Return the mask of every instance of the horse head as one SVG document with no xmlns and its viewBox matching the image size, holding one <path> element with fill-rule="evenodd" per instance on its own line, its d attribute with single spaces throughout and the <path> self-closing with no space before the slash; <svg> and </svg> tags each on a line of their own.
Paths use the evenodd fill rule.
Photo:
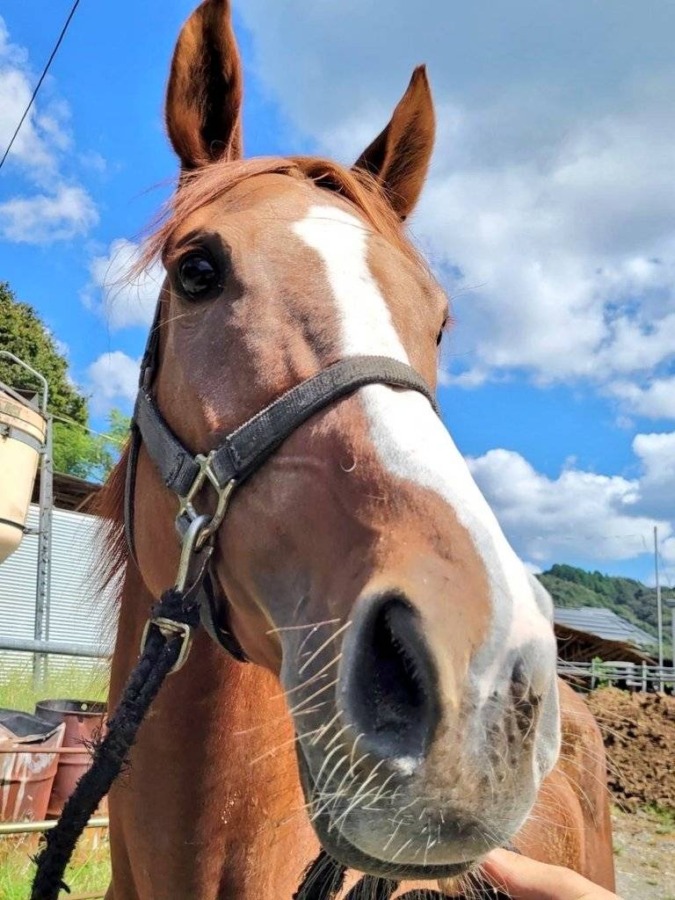
<svg viewBox="0 0 675 900">
<path fill-rule="evenodd" d="M 297 429 L 235 495 L 215 541 L 213 568 L 220 613 L 250 660 L 278 675 L 296 728 L 298 766 L 310 816 L 323 846 L 344 863 L 370 873 L 403 876 L 461 873 L 492 848 L 509 841 L 527 817 L 542 780 L 556 762 L 559 745 L 558 701 L 551 603 L 515 555 L 434 408 L 421 393 L 377 383 L 331 404 Z M 227 0 L 205 0 L 184 26 L 173 58 L 166 105 L 167 133 L 180 160 L 181 176 L 170 214 L 150 243 L 168 272 L 161 293 L 156 401 L 172 430 L 192 452 L 207 453 L 235 428 L 294 386 L 340 360 L 359 355 L 390 357 L 408 364 L 435 388 L 440 338 L 449 317 L 447 298 L 405 234 L 403 223 L 418 203 L 434 142 L 434 110 L 426 71 L 418 68 L 387 126 L 350 168 L 317 158 L 242 159 L 242 72 Z M 137 556 L 144 580 L 157 596 L 175 578 L 178 550 L 173 524 L 176 503 L 146 455 L 140 454 L 136 499 Z"/>
</svg>

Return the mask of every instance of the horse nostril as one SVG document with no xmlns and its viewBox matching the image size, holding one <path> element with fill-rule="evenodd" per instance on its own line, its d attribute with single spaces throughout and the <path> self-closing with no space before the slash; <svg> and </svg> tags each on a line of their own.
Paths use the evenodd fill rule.
<svg viewBox="0 0 675 900">
<path fill-rule="evenodd" d="M 535 691 L 531 679 L 528 674 L 523 659 L 518 659 L 513 667 L 511 679 L 511 694 L 513 705 L 513 710 L 516 722 L 521 731 L 528 735 L 530 734 L 537 714 L 541 698 Z"/>
<path fill-rule="evenodd" d="M 352 659 L 347 676 L 345 699 L 348 714 L 362 737 L 364 747 L 384 757 L 423 758 L 439 717 L 435 672 L 426 643 L 419 627 L 417 615 L 402 596 L 391 594 L 376 599 L 353 635 Z"/>
</svg>

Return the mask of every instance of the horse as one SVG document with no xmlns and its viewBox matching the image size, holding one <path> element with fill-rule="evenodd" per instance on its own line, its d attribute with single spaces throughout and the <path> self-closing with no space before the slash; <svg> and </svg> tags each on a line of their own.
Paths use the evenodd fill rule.
<svg viewBox="0 0 675 900">
<path fill-rule="evenodd" d="M 601 736 L 584 703 L 557 679 L 551 600 L 516 557 L 425 391 L 384 383 L 366 385 L 332 402 L 294 430 L 246 483 L 234 489 L 224 520 L 213 536 L 210 570 L 214 622 L 241 650 L 242 663 L 199 628 L 184 668 L 169 677 L 141 730 L 127 769 L 109 796 L 112 878 L 106 900 L 289 900 L 321 847 L 349 869 L 340 898 L 367 873 L 401 882 L 393 897 L 419 890 L 464 897 L 466 877 L 492 848 L 509 844 L 534 858 L 569 866 L 607 888 L 613 888 L 611 837 Z M 204 0 L 182 27 L 173 57 L 166 98 L 166 126 L 181 167 L 175 196 L 147 246 L 144 262 L 160 258 L 166 270 L 152 333 L 156 357 L 151 390 L 164 421 L 190 452 L 208 454 L 233 430 L 291 389 L 340 362 L 365 355 L 403 363 L 435 390 L 440 340 L 450 321 L 448 300 L 404 230 L 423 187 L 434 143 L 435 115 L 426 69 L 418 67 L 387 125 L 350 168 L 317 157 L 242 158 L 242 71 L 228 0 Z M 136 659 L 148 612 L 167 586 L 175 583 L 181 550 L 174 526 L 178 504 L 142 441 L 135 460 L 126 450 L 101 495 L 99 511 L 108 524 L 106 566 L 122 576 L 109 699 L 114 708 Z M 208 480 L 190 499 L 213 516 L 217 499 Z M 126 482 L 126 506 L 133 510 L 133 553 L 124 535 Z"/>
</svg>

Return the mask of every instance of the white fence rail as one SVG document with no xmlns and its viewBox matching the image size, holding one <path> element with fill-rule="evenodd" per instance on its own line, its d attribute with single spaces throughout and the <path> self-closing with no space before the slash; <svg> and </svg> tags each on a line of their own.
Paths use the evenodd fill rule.
<svg viewBox="0 0 675 900">
<path fill-rule="evenodd" d="M 639 691 L 667 691 L 675 693 L 675 668 L 670 666 L 660 667 L 621 661 L 607 662 L 597 660 L 592 662 L 570 662 L 558 660 L 558 674 L 571 681 L 587 681 L 591 690 L 603 685 L 617 685 Z M 47 655 L 76 657 L 93 660 L 105 660 L 110 658 L 110 651 L 105 651 L 98 645 L 49 641 L 41 642 L 0 637 L 0 681 L 2 676 L 3 662 L 3 651 L 16 655 L 34 653 Z"/>
<path fill-rule="evenodd" d="M 581 662 L 569 662 L 558 660 L 558 674 L 573 681 L 588 680 L 590 690 L 603 685 L 619 685 L 639 691 L 662 691 L 666 689 L 675 692 L 675 668 L 668 666 L 651 666 L 645 663 L 640 664 L 618 661 L 614 662 L 594 661 L 589 663 Z"/>
</svg>

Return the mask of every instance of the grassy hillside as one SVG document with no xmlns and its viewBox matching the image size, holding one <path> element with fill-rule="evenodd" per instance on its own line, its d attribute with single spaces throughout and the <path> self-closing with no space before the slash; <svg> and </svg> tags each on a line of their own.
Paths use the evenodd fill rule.
<svg viewBox="0 0 675 900">
<path fill-rule="evenodd" d="M 563 608 L 577 608 L 587 606 L 609 608 L 618 615 L 656 636 L 657 626 L 656 591 L 634 579 L 604 575 L 598 571 L 590 572 L 572 566 L 555 564 L 547 571 L 537 576 L 551 594 L 556 605 Z M 667 637 L 670 633 L 670 610 L 664 605 L 664 624 Z M 671 589 L 662 589 L 663 597 L 675 597 L 675 592 Z"/>
</svg>

